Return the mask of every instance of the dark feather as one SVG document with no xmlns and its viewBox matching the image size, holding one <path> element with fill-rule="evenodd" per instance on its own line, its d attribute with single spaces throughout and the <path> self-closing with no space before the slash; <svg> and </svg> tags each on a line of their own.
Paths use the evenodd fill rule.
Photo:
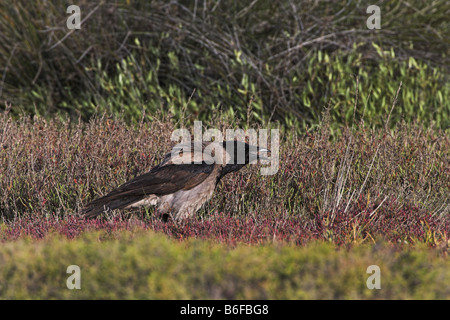
<svg viewBox="0 0 450 320">
<path fill-rule="evenodd" d="M 92 217 L 103 212 L 106 209 L 112 210 L 124 208 L 133 203 L 139 201 L 152 194 L 159 196 L 173 193 L 181 189 L 188 190 L 196 186 L 205 180 L 208 175 L 213 171 L 214 165 L 209 165 L 204 163 L 195 165 L 189 164 L 181 164 L 177 165 L 173 164 L 158 166 L 154 168 L 149 172 L 139 176 L 120 186 L 104 196 L 90 203 L 83 212 L 88 217 Z"/>
</svg>

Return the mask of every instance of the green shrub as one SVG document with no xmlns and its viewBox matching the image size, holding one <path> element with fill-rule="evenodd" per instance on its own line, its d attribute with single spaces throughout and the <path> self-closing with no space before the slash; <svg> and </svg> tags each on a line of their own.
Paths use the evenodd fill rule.
<svg viewBox="0 0 450 320">
<path fill-rule="evenodd" d="M 69 240 L 54 236 L 38 241 L 21 240 L 3 243 L 0 249 L 0 298 L 5 299 L 373 299 L 449 299 L 450 269 L 449 260 L 442 257 L 439 251 L 419 248 L 399 250 L 382 244 L 337 250 L 330 244 L 314 243 L 304 247 L 268 245 L 255 246 L 239 245 L 233 248 L 206 241 L 193 240 L 182 242 L 168 239 L 164 236 L 138 230 L 110 234 L 104 232 L 86 233 L 77 239 Z M 69 290 L 65 284 L 70 274 L 65 272 L 70 265 L 80 266 L 81 289 Z M 366 272 L 369 265 L 378 265 L 380 269 L 381 290 L 369 290 L 365 283 L 371 274 Z"/>
<path fill-rule="evenodd" d="M 447 75 L 441 71 L 411 57 L 404 60 L 397 60 L 394 49 L 386 50 L 372 42 L 378 56 L 369 60 L 366 56 L 368 49 L 364 44 L 354 45 L 353 50 L 349 52 L 335 52 L 331 54 L 324 51 L 317 51 L 308 61 L 308 67 L 306 72 L 301 71 L 293 76 L 290 85 L 294 87 L 301 86 L 302 90 L 300 94 L 295 96 L 299 106 L 304 106 L 309 112 L 308 117 L 315 119 L 314 123 L 319 123 L 322 117 L 323 107 L 327 105 L 331 107 L 330 118 L 331 124 L 351 124 L 362 119 L 372 127 L 383 127 L 391 111 L 398 90 L 400 89 L 397 102 L 390 118 L 390 126 L 404 120 L 410 123 L 416 121 L 425 125 L 433 123 L 435 127 L 446 129 L 450 127 L 450 85 Z M 292 116 L 287 116 L 289 124 L 294 120 Z M 334 129 L 339 126 L 334 125 Z"/>
</svg>

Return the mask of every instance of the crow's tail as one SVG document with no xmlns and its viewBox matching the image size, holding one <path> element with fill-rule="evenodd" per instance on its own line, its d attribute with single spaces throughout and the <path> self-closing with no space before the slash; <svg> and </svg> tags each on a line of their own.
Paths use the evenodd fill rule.
<svg viewBox="0 0 450 320">
<path fill-rule="evenodd" d="M 107 195 L 103 197 L 95 200 L 90 203 L 80 212 L 88 218 L 93 218 L 106 211 L 117 209 L 122 209 L 142 199 L 142 197 L 133 196 L 127 197 L 118 198 L 115 196 L 111 196 Z"/>
</svg>

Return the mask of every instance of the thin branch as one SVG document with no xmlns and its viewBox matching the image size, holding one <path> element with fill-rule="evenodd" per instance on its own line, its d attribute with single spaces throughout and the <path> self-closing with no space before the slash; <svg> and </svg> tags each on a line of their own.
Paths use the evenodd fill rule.
<svg viewBox="0 0 450 320">
<path fill-rule="evenodd" d="M 75 31 L 77 29 L 72 29 L 67 33 L 56 43 L 48 49 L 49 51 L 53 49 L 59 45 Z M 99 4 L 90 12 L 88 14 L 80 23 L 80 25 L 84 23 L 98 8 L 104 4 L 104 2 L 102 2 Z"/>
<path fill-rule="evenodd" d="M 397 90 L 392 106 L 389 114 L 385 124 L 385 130 L 387 131 L 389 127 L 389 122 L 391 114 L 397 102 L 398 97 L 400 90 L 402 86 L 402 81 L 400 81 L 400 84 Z"/>
</svg>

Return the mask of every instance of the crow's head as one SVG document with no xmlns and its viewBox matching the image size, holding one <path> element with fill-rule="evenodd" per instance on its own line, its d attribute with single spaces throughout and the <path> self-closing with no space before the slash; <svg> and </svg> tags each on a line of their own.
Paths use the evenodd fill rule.
<svg viewBox="0 0 450 320">
<path fill-rule="evenodd" d="M 210 142 L 206 141 L 200 142 L 182 143 L 178 144 L 173 148 L 171 153 L 166 155 L 163 163 L 184 164 L 215 164 L 223 166 L 221 177 L 228 173 L 237 171 L 249 163 L 255 163 L 259 160 L 271 160 L 261 154 L 271 151 L 267 149 L 248 144 L 244 142 L 235 140 L 230 141 L 216 142 Z"/>
<path fill-rule="evenodd" d="M 270 152 L 270 150 L 256 146 L 247 144 L 247 143 L 240 141 L 235 140 L 233 141 L 223 141 L 223 147 L 228 155 L 226 164 L 223 169 L 221 176 L 223 176 L 228 173 L 238 171 L 247 164 L 252 163 L 256 163 L 257 159 L 266 160 L 270 160 L 262 155 L 264 153 Z"/>
</svg>

